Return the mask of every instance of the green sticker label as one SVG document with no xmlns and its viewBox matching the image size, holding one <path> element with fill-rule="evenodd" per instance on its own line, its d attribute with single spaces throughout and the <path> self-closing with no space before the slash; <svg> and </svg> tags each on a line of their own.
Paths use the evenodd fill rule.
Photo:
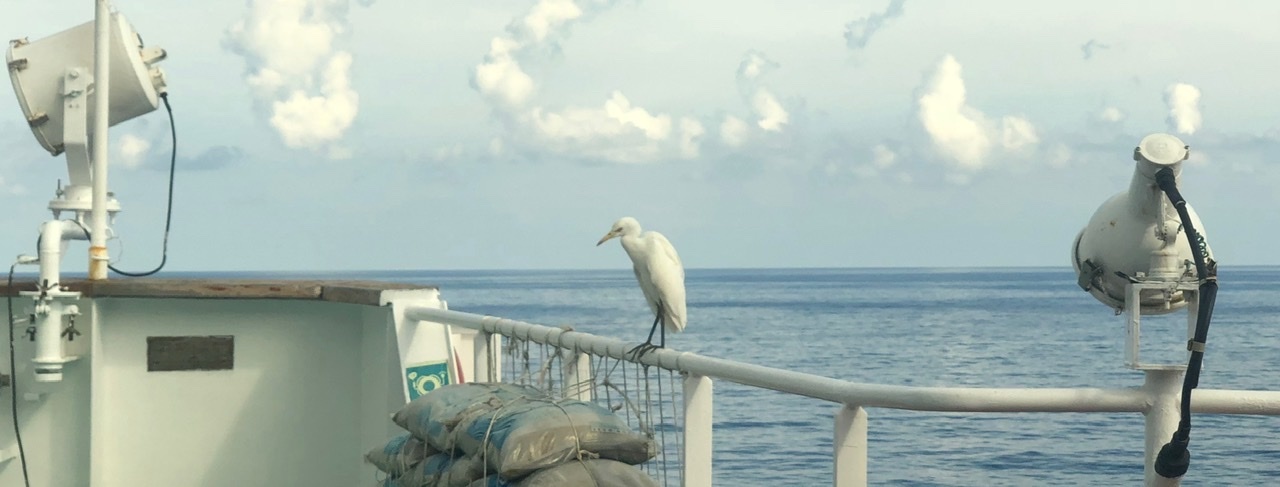
<svg viewBox="0 0 1280 487">
<path fill-rule="evenodd" d="M 450 380 L 447 361 L 420 364 L 405 368 L 405 376 L 407 381 L 410 401 L 444 385 L 450 384 Z"/>
</svg>

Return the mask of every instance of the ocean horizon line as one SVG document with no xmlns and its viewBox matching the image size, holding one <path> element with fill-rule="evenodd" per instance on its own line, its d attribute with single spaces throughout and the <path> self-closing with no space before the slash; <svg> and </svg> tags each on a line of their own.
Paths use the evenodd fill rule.
<svg viewBox="0 0 1280 487">
<path fill-rule="evenodd" d="M 151 278 L 163 278 L 167 275 L 197 276 L 202 275 L 326 275 L 365 275 L 369 274 L 402 275 L 433 273 L 530 273 L 575 272 L 589 273 L 630 272 L 630 266 L 582 268 L 445 268 L 399 269 L 321 269 L 293 270 L 289 269 L 267 270 L 260 269 L 248 270 L 190 270 L 186 269 L 162 271 Z M 1070 265 L 985 265 L 981 266 L 790 266 L 768 267 L 687 267 L 686 272 L 762 271 L 768 272 L 785 271 L 928 271 L 938 272 L 993 271 L 1074 271 Z M 1236 264 L 1219 266 L 1220 269 L 1257 269 L 1280 268 L 1278 264 Z M 63 278 L 85 278 L 88 273 L 81 272 L 63 272 Z M 37 275 L 34 271 L 16 272 L 15 277 Z M 112 274 L 109 279 L 135 279 Z"/>
</svg>

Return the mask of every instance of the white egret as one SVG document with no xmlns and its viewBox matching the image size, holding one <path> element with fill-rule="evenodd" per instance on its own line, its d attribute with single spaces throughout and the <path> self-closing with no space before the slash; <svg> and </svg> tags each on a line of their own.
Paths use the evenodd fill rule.
<svg viewBox="0 0 1280 487">
<path fill-rule="evenodd" d="M 669 330 L 674 333 L 680 333 L 686 326 L 686 308 L 683 266 L 675 248 L 662 234 L 652 231 L 642 233 L 640 225 L 633 217 L 623 217 L 614 223 L 610 231 L 597 242 L 597 246 L 615 237 L 620 237 L 621 244 L 633 263 L 633 269 L 638 283 L 655 318 L 646 342 L 630 350 L 638 356 L 656 348 L 663 348 L 665 344 L 665 332 Z M 653 345 L 652 339 L 660 321 L 663 325 L 659 345 Z"/>
</svg>

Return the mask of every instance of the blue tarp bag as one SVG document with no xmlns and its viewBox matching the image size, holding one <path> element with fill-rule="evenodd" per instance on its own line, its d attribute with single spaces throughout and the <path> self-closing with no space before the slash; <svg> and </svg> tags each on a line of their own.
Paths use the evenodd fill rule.
<svg viewBox="0 0 1280 487">
<path fill-rule="evenodd" d="M 631 465 L 643 463 L 656 456 L 656 445 L 645 436 L 631 432 L 625 421 L 600 406 L 590 402 L 574 400 L 524 399 L 472 417 L 456 426 L 453 443 L 465 453 L 482 459 L 492 471 L 509 480 L 518 479 L 535 471 L 555 466 L 573 460 L 596 458 L 616 460 Z"/>
<path fill-rule="evenodd" d="M 379 447 L 369 451 L 365 456 L 366 461 L 372 464 L 379 470 L 393 477 L 400 476 L 434 452 L 422 441 L 406 433 L 389 440 L 383 447 Z"/>
<path fill-rule="evenodd" d="M 453 452 L 455 448 L 451 441 L 451 433 L 455 426 L 466 417 L 498 408 L 509 402 L 526 397 L 546 397 L 544 393 L 533 387 L 509 384 L 469 383 L 443 386 L 415 399 L 392 415 L 392 421 L 415 437 L 423 440 L 435 450 L 443 452 Z"/>
</svg>

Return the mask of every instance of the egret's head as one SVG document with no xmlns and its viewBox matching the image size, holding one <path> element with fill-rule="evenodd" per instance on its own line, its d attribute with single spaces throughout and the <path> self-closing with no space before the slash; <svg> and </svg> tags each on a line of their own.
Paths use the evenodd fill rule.
<svg viewBox="0 0 1280 487">
<path fill-rule="evenodd" d="M 597 243 L 598 246 L 611 239 L 617 237 L 621 237 L 637 235 L 640 233 L 640 226 L 637 220 L 631 217 L 623 217 L 614 223 L 610 231 L 601 238 Z"/>
</svg>

